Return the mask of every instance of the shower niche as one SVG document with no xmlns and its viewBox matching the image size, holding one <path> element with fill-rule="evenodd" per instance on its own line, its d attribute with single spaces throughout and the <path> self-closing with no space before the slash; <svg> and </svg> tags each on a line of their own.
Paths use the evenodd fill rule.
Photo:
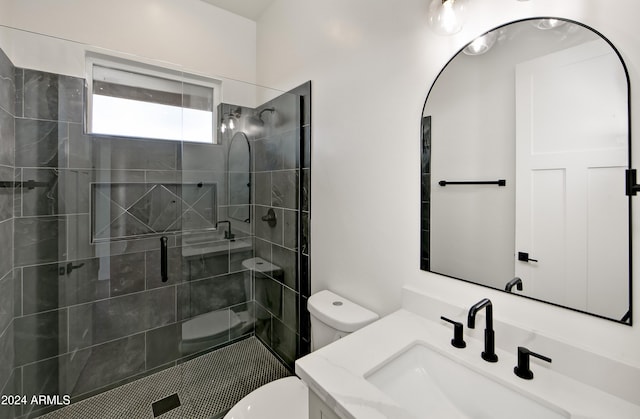
<svg viewBox="0 0 640 419">
<path fill-rule="evenodd" d="M 92 242 L 96 243 L 102 240 L 120 240 L 185 232 L 197 232 L 212 231 L 216 230 L 217 198 L 217 184 L 200 182 L 193 184 L 155 183 L 114 183 L 91 183 L 91 214 Z"/>
</svg>

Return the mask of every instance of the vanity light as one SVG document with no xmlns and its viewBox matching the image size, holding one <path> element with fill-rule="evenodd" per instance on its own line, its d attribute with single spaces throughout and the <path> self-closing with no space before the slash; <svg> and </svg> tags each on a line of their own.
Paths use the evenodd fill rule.
<svg viewBox="0 0 640 419">
<path fill-rule="evenodd" d="M 480 55 L 485 53 L 490 50 L 495 43 L 497 38 L 497 32 L 490 32 L 477 38 L 473 41 L 465 48 L 464 47 L 463 53 L 467 55 Z"/>
<path fill-rule="evenodd" d="M 431 0 L 428 11 L 429 13 L 428 22 L 433 31 L 440 35 L 449 35 L 457 33 L 462 29 L 466 16 L 466 0 Z"/>
<path fill-rule="evenodd" d="M 236 125 L 235 120 L 236 122 L 241 115 L 241 108 L 237 108 L 228 114 L 224 114 L 222 122 L 220 126 L 221 133 L 225 133 L 227 129 L 231 130 L 235 129 Z"/>
</svg>

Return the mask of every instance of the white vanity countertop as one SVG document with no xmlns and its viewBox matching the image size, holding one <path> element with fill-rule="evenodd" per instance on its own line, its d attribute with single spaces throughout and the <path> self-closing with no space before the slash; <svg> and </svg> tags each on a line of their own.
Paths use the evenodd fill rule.
<svg viewBox="0 0 640 419">
<path fill-rule="evenodd" d="M 523 380 L 512 373 L 516 362 L 516 347 L 511 354 L 496 348 L 500 360 L 494 364 L 486 362 L 480 358 L 484 342 L 465 336 L 467 347 L 463 349 L 454 348 L 450 343 L 454 329 L 438 319 L 432 321 L 406 310 L 401 309 L 342 339 L 296 361 L 296 373 L 318 396 L 342 418 L 369 419 L 389 418 L 396 419 L 416 419 L 364 378 L 371 371 L 415 343 L 423 342 L 446 353 L 461 363 L 466 364 L 487 375 L 498 377 L 505 385 L 540 398 L 571 413 L 571 418 L 594 419 L 598 418 L 607 419 L 640 418 L 640 407 L 622 399 L 552 371 L 553 364 L 549 367 L 531 359 L 531 369 L 535 375 L 534 380 Z M 484 320 L 477 324 L 477 329 L 484 328 Z M 555 354 L 545 354 L 552 358 Z"/>
</svg>

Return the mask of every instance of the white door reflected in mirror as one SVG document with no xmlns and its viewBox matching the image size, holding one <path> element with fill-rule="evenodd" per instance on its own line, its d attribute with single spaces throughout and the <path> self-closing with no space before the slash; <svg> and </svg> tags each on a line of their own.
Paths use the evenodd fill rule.
<svg viewBox="0 0 640 419">
<path fill-rule="evenodd" d="M 613 318 L 623 318 L 628 297 L 625 288 L 628 283 L 628 244 L 622 240 L 629 228 L 627 217 L 611 217 L 611 214 L 625 214 L 628 199 L 625 195 L 623 179 L 627 163 L 626 112 L 624 90 L 626 79 L 617 70 L 619 59 L 604 40 L 598 39 L 516 65 L 516 189 L 515 236 L 516 250 L 525 250 L 538 259 L 536 263 L 516 261 L 515 276 L 523 279 L 525 295 Z"/>
</svg>

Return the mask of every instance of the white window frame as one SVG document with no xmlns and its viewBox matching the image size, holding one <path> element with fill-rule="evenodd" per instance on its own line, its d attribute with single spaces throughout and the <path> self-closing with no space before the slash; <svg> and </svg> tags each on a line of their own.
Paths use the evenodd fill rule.
<svg viewBox="0 0 640 419">
<path fill-rule="evenodd" d="M 103 134 L 93 132 L 93 81 L 94 66 L 109 68 L 152 77 L 196 85 L 211 88 L 213 92 L 212 117 L 212 143 L 201 141 L 193 143 L 219 145 L 218 109 L 221 99 L 222 82 L 220 80 L 167 68 L 141 62 L 132 61 L 118 57 L 109 56 L 88 52 L 85 57 L 86 87 L 86 101 L 84 122 L 86 135 L 111 136 L 122 138 L 154 139 L 166 141 L 176 141 L 191 142 L 187 140 L 178 140 L 174 138 L 160 138 L 152 136 L 147 137 Z"/>
</svg>

